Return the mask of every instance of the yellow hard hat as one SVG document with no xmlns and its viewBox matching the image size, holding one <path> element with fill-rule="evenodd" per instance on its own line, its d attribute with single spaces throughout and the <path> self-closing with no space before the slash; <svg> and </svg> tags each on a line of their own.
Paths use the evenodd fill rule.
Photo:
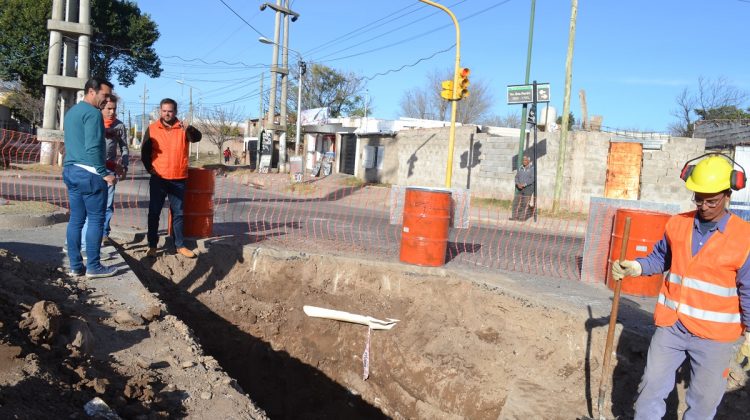
<svg viewBox="0 0 750 420">
<path fill-rule="evenodd" d="M 689 169 L 689 175 L 686 180 L 686 186 L 689 190 L 700 193 L 716 193 L 730 189 L 733 167 L 728 160 L 717 155 L 712 155 L 702 160 L 693 167 Z"/>
</svg>

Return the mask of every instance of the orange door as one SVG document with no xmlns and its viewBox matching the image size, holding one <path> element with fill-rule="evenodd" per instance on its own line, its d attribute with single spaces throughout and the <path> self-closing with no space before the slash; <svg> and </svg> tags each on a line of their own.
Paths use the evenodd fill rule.
<svg viewBox="0 0 750 420">
<path fill-rule="evenodd" d="M 643 157 L 642 144 L 638 143 L 620 142 L 610 142 L 610 149 L 607 164 L 607 171 L 605 189 L 605 197 L 609 198 L 638 200 L 639 196 L 640 178 Z"/>
</svg>

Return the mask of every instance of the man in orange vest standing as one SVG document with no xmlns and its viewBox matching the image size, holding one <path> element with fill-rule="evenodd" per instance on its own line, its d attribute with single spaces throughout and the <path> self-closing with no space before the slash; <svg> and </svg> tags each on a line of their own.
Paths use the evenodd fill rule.
<svg viewBox="0 0 750 420">
<path fill-rule="evenodd" d="M 158 231 L 160 215 L 165 200 L 168 196 L 172 219 L 172 233 L 176 250 L 181 255 L 188 258 L 196 258 L 195 253 L 184 246 L 183 237 L 183 203 L 188 175 L 189 142 L 199 142 L 203 134 L 192 126 L 183 124 L 176 116 L 177 104 L 173 99 L 165 98 L 160 103 L 160 119 L 149 125 L 144 134 L 144 141 L 142 147 L 142 158 L 145 168 L 151 175 L 149 184 L 150 188 L 150 200 L 149 204 L 147 237 L 148 245 L 147 257 L 156 257 L 158 240 Z"/>
<path fill-rule="evenodd" d="M 612 273 L 616 280 L 629 276 L 649 275 L 669 271 L 662 286 L 654 312 L 656 331 L 650 343 L 645 371 L 638 389 L 638 396 L 635 406 L 635 419 L 662 419 L 666 410 L 665 400 L 674 388 L 676 371 L 688 356 L 690 363 L 690 379 L 686 397 L 687 408 L 683 420 L 713 418 L 726 388 L 730 360 L 737 340 L 744 334 L 741 353 L 750 354 L 750 267 L 747 257 L 750 252 L 750 225 L 726 209 L 732 191 L 743 188 L 745 183 L 744 172 L 734 170 L 726 155 L 710 154 L 696 165 L 685 165 L 681 175 L 688 189 L 693 191 L 696 210 L 673 216 L 667 223 L 664 237 L 656 244 L 651 254 L 636 261 L 613 262 Z"/>
</svg>

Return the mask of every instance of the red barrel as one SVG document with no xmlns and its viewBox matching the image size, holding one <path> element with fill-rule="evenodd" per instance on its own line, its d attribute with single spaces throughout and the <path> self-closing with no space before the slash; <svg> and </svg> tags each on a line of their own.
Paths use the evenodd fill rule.
<svg viewBox="0 0 750 420">
<path fill-rule="evenodd" d="M 448 234 L 451 214 L 451 190 L 430 188 L 408 187 L 405 194 L 402 236 L 400 254 L 400 261 L 421 266 L 441 266 L 445 264 Z"/>
<path fill-rule="evenodd" d="M 625 221 L 627 217 L 631 217 L 631 226 L 625 258 L 631 260 L 649 255 L 657 242 L 663 238 L 666 224 L 671 215 L 657 212 L 627 209 L 618 209 L 615 216 L 608 263 L 607 278 L 608 287 L 614 290 L 615 284 L 611 276 L 611 268 L 613 261 L 619 258 L 622 246 Z M 663 275 L 659 273 L 654 275 L 623 278 L 621 292 L 630 295 L 651 297 L 658 296 L 663 280 Z"/>
<path fill-rule="evenodd" d="M 203 238 L 212 236 L 214 207 L 213 197 L 215 188 L 215 172 L 213 169 L 195 168 L 189 168 L 184 201 L 184 221 L 183 234 L 187 237 Z"/>
</svg>

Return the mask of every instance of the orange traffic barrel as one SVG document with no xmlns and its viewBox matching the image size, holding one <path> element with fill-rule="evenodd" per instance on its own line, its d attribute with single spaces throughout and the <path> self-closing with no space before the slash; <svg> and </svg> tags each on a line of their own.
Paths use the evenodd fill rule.
<svg viewBox="0 0 750 420">
<path fill-rule="evenodd" d="M 432 188 L 408 187 L 405 193 L 402 236 L 400 252 L 400 261 L 421 266 L 441 266 L 445 264 L 448 235 L 451 213 L 451 190 Z"/>
<path fill-rule="evenodd" d="M 611 265 L 619 257 L 622 246 L 625 221 L 627 217 L 631 217 L 631 224 L 630 235 L 625 255 L 625 259 L 632 260 L 649 255 L 653 249 L 654 245 L 664 237 L 666 223 L 672 215 L 650 211 L 625 209 L 618 209 L 615 216 L 608 263 L 607 278 L 608 287 L 614 290 L 615 282 L 611 276 Z M 653 274 L 653 275 L 634 277 L 626 277 L 622 279 L 621 292 L 629 295 L 651 297 L 658 296 L 663 280 L 663 273 Z"/>
<path fill-rule="evenodd" d="M 214 204 L 213 198 L 215 187 L 215 172 L 213 169 L 195 168 L 189 168 L 184 201 L 184 221 L 183 234 L 187 237 L 204 238 L 212 235 L 213 226 Z"/>
</svg>

